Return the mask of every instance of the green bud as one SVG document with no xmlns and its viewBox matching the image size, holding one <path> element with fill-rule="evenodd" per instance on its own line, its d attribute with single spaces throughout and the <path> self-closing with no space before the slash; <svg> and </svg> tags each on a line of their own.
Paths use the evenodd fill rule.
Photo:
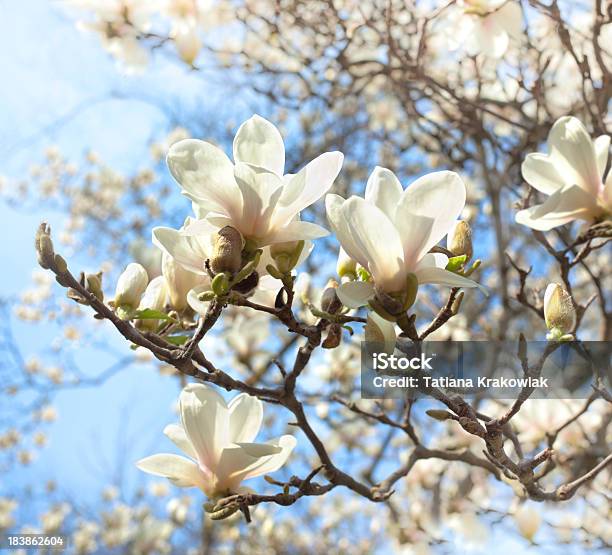
<svg viewBox="0 0 612 555">
<path fill-rule="evenodd" d="M 431 409 L 426 411 L 426 414 L 432 418 L 439 421 L 445 421 L 452 418 L 452 415 L 448 412 L 444 410 Z"/>
<path fill-rule="evenodd" d="M 204 291 L 198 295 L 198 300 L 202 301 L 203 302 L 208 302 L 212 301 L 215 297 L 215 293 L 212 291 Z"/>
<path fill-rule="evenodd" d="M 218 273 L 213 279 L 211 284 L 212 290 L 216 296 L 223 296 L 227 294 L 229 290 L 229 279 L 227 273 Z"/>
<path fill-rule="evenodd" d="M 283 278 L 283 274 L 274 266 L 270 264 L 266 265 L 266 271 L 273 277 L 277 279 L 281 279 Z"/>
<path fill-rule="evenodd" d="M 102 272 L 95 274 L 85 274 L 85 285 L 86 289 L 94 295 L 98 300 L 103 301 L 104 297 L 102 289 Z"/>
</svg>

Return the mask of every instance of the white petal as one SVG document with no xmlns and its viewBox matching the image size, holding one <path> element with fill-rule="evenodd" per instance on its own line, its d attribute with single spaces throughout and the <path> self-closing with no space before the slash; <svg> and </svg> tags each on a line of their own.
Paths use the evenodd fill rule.
<svg viewBox="0 0 612 555">
<path fill-rule="evenodd" d="M 518 212 L 515 218 L 518 223 L 539 230 L 546 231 L 577 219 L 583 219 L 588 220 L 597 210 L 594 198 L 577 185 L 572 185 L 556 192 L 543 203 Z"/>
<path fill-rule="evenodd" d="M 395 217 L 396 211 L 403 189 L 398 179 L 391 170 L 378 166 L 377 165 L 367 180 L 365 195 L 365 200 L 374 204 L 384 212 L 392 222 L 395 221 Z"/>
<path fill-rule="evenodd" d="M 368 301 L 374 296 L 374 288 L 372 284 L 365 282 L 354 281 L 342 284 L 336 289 L 337 296 L 344 306 L 351 308 L 358 308 L 367 305 Z"/>
<path fill-rule="evenodd" d="M 139 469 L 147 473 L 168 478 L 177 486 L 182 487 L 198 487 L 203 488 L 205 483 L 204 475 L 195 462 L 184 457 L 171 454 L 156 454 L 140 460 L 135 464 Z"/>
<path fill-rule="evenodd" d="M 566 116 L 561 118 L 553 125 L 548 138 L 548 142 L 550 150 L 550 155 L 560 174 L 565 175 L 567 184 L 574 184 L 579 186 L 594 197 L 598 194 L 602 179 L 598 169 L 594 143 L 583 125 L 576 117 Z"/>
<path fill-rule="evenodd" d="M 268 456 L 280 453 L 283 449 L 279 446 L 265 443 L 253 443 L 237 442 L 236 445 L 237 445 L 247 452 L 250 456 L 259 458 Z"/>
<path fill-rule="evenodd" d="M 173 443 L 187 455 L 192 458 L 197 460 L 197 453 L 188 439 L 184 430 L 181 426 L 174 424 L 170 424 L 165 427 L 163 432 Z"/>
<path fill-rule="evenodd" d="M 419 284 L 424 284 L 428 283 L 446 285 L 451 287 L 474 288 L 480 289 L 483 293 L 487 294 L 486 289 L 475 281 L 446 270 L 441 268 L 431 267 L 426 267 L 417 270 L 415 273 L 417 277 Z"/>
<path fill-rule="evenodd" d="M 210 285 L 202 285 L 197 287 L 190 290 L 187 295 L 187 302 L 190 307 L 199 315 L 204 316 L 207 312 L 210 303 L 207 301 L 202 301 L 198 298 L 199 294 L 200 294 L 206 291 L 210 291 Z"/>
<path fill-rule="evenodd" d="M 209 255 L 202 242 L 186 236 L 177 230 L 171 228 L 161 227 L 155 227 L 152 232 L 152 242 L 164 252 L 170 256 L 179 264 L 189 271 L 202 275 L 206 275 L 204 264 Z"/>
<path fill-rule="evenodd" d="M 396 220 L 399 233 L 403 240 L 404 257 L 408 267 L 412 267 L 434 246 L 447 234 L 461 213 L 465 205 L 466 195 L 465 185 L 457 173 L 448 171 L 441 171 L 428 174 L 420 178 L 408 187 L 403 193 L 397 211 Z"/>
<path fill-rule="evenodd" d="M 289 221 L 302 210 L 316 202 L 330 189 L 342 166 L 343 154 L 339 152 L 327 152 L 314 159 L 295 175 L 291 177 L 285 185 L 274 217 L 277 224 L 283 224 Z"/>
<path fill-rule="evenodd" d="M 448 256 L 442 253 L 428 253 L 420 260 L 417 269 L 421 269 L 426 267 L 430 267 L 445 268 L 448 263 Z"/>
<path fill-rule="evenodd" d="M 519 2 L 508 1 L 494 14 L 496 22 L 508 33 L 508 35 L 516 40 L 522 39 L 524 35 L 523 28 L 523 16 L 521 7 Z"/>
<path fill-rule="evenodd" d="M 395 325 L 381 317 L 375 312 L 369 312 L 368 315 L 364 333 L 366 341 L 373 343 L 378 352 L 384 352 L 388 354 L 393 354 L 396 343 L 396 338 Z"/>
<path fill-rule="evenodd" d="M 283 182 L 279 176 L 267 170 L 243 163 L 238 163 L 235 167 L 235 177 L 243 199 L 243 208 L 241 218 L 235 222 L 236 227 L 242 232 L 245 237 L 261 237 L 268 231 L 270 219 L 274 211 L 283 189 Z"/>
<path fill-rule="evenodd" d="M 367 260 L 367 266 L 376 284 L 383 290 L 389 292 L 399 291 L 404 287 L 403 258 L 403 250 L 399 234 L 392 222 L 379 208 L 358 197 L 352 197 L 342 205 L 342 212 L 345 218 L 356 245 Z"/>
<path fill-rule="evenodd" d="M 252 442 L 261 428 L 263 417 L 263 405 L 261 401 L 255 397 L 242 393 L 234 398 L 228 405 L 229 413 L 229 434 L 228 441 L 231 443 Z"/>
<path fill-rule="evenodd" d="M 200 384 L 190 384 L 183 389 L 180 395 L 179 402 L 181 422 L 187 436 L 197 453 L 199 463 L 214 472 L 216 468 L 223 447 L 228 444 L 229 414 L 224 400 L 213 388 Z"/>
<path fill-rule="evenodd" d="M 559 173 L 551 158 L 547 155 L 539 153 L 531 153 L 526 158 L 521 167 L 523 177 L 533 188 L 546 194 L 551 195 L 566 184 L 565 180 Z"/>
<path fill-rule="evenodd" d="M 254 115 L 240 126 L 233 143 L 233 156 L 236 163 L 243 162 L 264 168 L 280 176 L 284 174 L 285 152 L 283 140 L 278 130 L 272 123 L 258 115 Z"/>
<path fill-rule="evenodd" d="M 281 452 L 265 459 L 261 459 L 249 468 L 243 478 L 244 479 L 251 478 L 275 471 L 284 465 L 292 451 L 298 442 L 295 437 L 291 435 L 284 435 L 277 439 L 266 442 L 271 445 L 281 447 Z"/>
<path fill-rule="evenodd" d="M 505 53 L 509 44 L 509 37 L 507 32 L 498 21 L 494 14 L 483 17 L 477 16 L 479 20 L 474 26 L 473 30 L 474 34 L 473 40 L 478 46 L 480 53 L 493 58 L 501 58 Z"/>
<path fill-rule="evenodd" d="M 603 178 L 603 177 L 608 159 L 611 139 L 609 135 L 602 135 L 597 138 L 594 142 L 594 146 L 596 155 L 597 165 L 599 175 Z"/>
<path fill-rule="evenodd" d="M 302 221 L 292 221 L 287 225 L 275 231 L 270 235 L 266 236 L 261 242 L 260 246 L 302 240 L 311 240 L 327 236 L 329 233 L 326 229 L 314 223 Z"/>
<path fill-rule="evenodd" d="M 612 212 L 612 167 L 608 173 L 603 193 L 603 200 L 606 205 L 608 210 Z"/>
<path fill-rule="evenodd" d="M 231 217 L 237 218 L 241 211 L 241 200 L 233 174 L 233 164 L 221 149 L 209 143 L 194 139 L 186 139 L 173 144 L 168 152 L 167 163 L 172 174 L 179 183 L 187 196 L 205 206 L 207 210 L 212 210 L 225 213 Z"/>
<path fill-rule="evenodd" d="M 338 240 L 349 257 L 357 261 L 363 266 L 367 267 L 367 260 L 356 244 L 348 227 L 348 224 L 342 211 L 342 206 L 347 201 L 338 195 L 329 193 L 326 197 L 326 208 L 327 218 L 330 225 Z"/>
</svg>

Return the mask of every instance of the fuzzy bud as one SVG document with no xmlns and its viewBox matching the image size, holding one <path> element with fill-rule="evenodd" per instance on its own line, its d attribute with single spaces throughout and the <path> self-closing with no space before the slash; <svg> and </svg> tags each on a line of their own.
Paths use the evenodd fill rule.
<svg viewBox="0 0 612 555">
<path fill-rule="evenodd" d="M 40 224 L 37 230 L 35 238 L 35 246 L 37 254 L 37 259 L 40 266 L 45 269 L 49 269 L 55 266 L 55 256 L 53 243 L 50 236 L 50 228 L 46 222 Z"/>
<path fill-rule="evenodd" d="M 104 299 L 104 295 L 102 289 L 102 272 L 95 274 L 85 274 L 85 286 L 87 290 L 95 296 L 98 300 L 103 301 Z"/>
<path fill-rule="evenodd" d="M 544 310 L 545 320 L 547 327 L 551 333 L 547 337 L 550 339 L 559 339 L 563 336 L 570 333 L 575 326 L 576 316 L 573 300 L 567 291 L 560 285 L 556 283 L 552 283 L 547 286 L 544 297 Z"/>
<path fill-rule="evenodd" d="M 333 280 L 329 280 L 328 284 L 322 294 L 320 303 L 321 307 L 321 310 L 330 314 L 336 314 L 343 306 L 337 295 L 336 290 L 338 287 L 338 283 Z"/>
<path fill-rule="evenodd" d="M 226 272 L 233 274 L 239 271 L 242 265 L 242 251 L 244 242 L 242 236 L 239 231 L 230 226 L 226 226 L 217 232 L 213 253 L 210 262 L 211 270 L 216 274 Z"/>
<path fill-rule="evenodd" d="M 458 220 L 447 236 L 447 249 L 456 256 L 466 255 L 466 262 L 470 260 L 473 254 L 472 233 L 470 225 L 465 220 Z"/>
<path fill-rule="evenodd" d="M 431 410 L 426 410 L 426 414 L 430 417 L 436 420 L 441 421 L 445 421 L 452 418 L 452 415 L 448 412 L 444 410 L 434 409 L 429 409 Z"/>
<path fill-rule="evenodd" d="M 122 307 L 133 308 L 137 307 L 144 292 L 148 284 L 148 275 L 144 267 L 137 263 L 130 263 L 119 277 L 116 288 L 114 303 L 115 307 Z"/>
</svg>

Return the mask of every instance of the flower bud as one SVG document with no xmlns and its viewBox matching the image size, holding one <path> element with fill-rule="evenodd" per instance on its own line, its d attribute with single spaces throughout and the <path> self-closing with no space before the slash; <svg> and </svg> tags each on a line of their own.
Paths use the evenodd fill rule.
<svg viewBox="0 0 612 555">
<path fill-rule="evenodd" d="M 152 309 L 158 311 L 163 311 L 167 303 L 168 293 L 166 282 L 164 276 L 158 276 L 149 283 L 142 297 L 138 306 L 138 310 Z M 137 320 L 136 324 L 139 329 L 153 330 L 157 329 L 160 320 L 152 319 L 144 319 L 142 320 Z"/>
<path fill-rule="evenodd" d="M 135 308 L 139 303 L 148 283 L 148 276 L 144 267 L 137 263 L 130 263 L 119 277 L 116 288 L 114 303 L 115 307 L 122 307 Z"/>
<path fill-rule="evenodd" d="M 565 335 L 570 333 L 573 329 L 575 325 L 576 317 L 573 301 L 568 292 L 560 285 L 556 283 L 552 283 L 547 286 L 544 297 L 544 314 L 547 327 L 551 333 L 546 336 L 550 339 L 560 339 Z"/>
<path fill-rule="evenodd" d="M 367 322 L 364 330 L 365 342 L 375 344 L 376 348 L 376 352 L 384 352 L 392 355 L 395 349 L 396 339 L 395 325 L 377 314 L 376 312 L 370 312 L 367 317 Z"/>
<path fill-rule="evenodd" d="M 448 420 L 452 418 L 452 414 L 444 410 L 435 409 L 431 409 L 425 411 L 428 416 L 436 420 L 440 421 L 444 421 Z"/>
<path fill-rule="evenodd" d="M 192 26 L 184 26 L 176 32 L 173 37 L 178 54 L 185 63 L 192 65 L 197 57 L 202 47 L 202 43 L 197 33 L 197 29 Z"/>
<path fill-rule="evenodd" d="M 520 534 L 528 540 L 532 541 L 540 526 L 541 522 L 541 517 L 539 512 L 529 505 L 523 504 L 515 512 L 514 517 Z"/>
<path fill-rule="evenodd" d="M 55 256 L 53 243 L 50 236 L 50 228 L 46 222 L 42 222 L 38 228 L 35 237 L 35 246 L 37 254 L 37 259 L 40 266 L 45 269 L 49 269 L 55 266 Z"/>
<path fill-rule="evenodd" d="M 291 242 L 277 243 L 270 246 L 270 254 L 275 262 L 277 268 L 281 274 L 288 274 L 297 264 L 304 247 L 305 241 L 293 241 Z"/>
<path fill-rule="evenodd" d="M 198 285 L 203 283 L 205 280 L 204 276 L 199 275 L 186 269 L 177 263 L 173 257 L 164 252 L 162 256 L 162 274 L 165 279 L 171 306 L 178 312 L 182 312 L 187 306 L 187 295 L 189 291 Z"/>
<path fill-rule="evenodd" d="M 95 296 L 98 300 L 103 301 L 104 297 L 102 289 L 102 272 L 95 274 L 85 274 L 85 286 L 87 290 Z"/>
<path fill-rule="evenodd" d="M 212 271 L 216 274 L 225 272 L 229 272 L 233 274 L 239 271 L 242 265 L 242 260 L 243 238 L 239 231 L 230 226 L 226 226 L 217 233 L 214 246 L 213 254 L 210 260 L 210 264 Z"/>
<path fill-rule="evenodd" d="M 333 280 L 329 280 L 327 285 L 321 296 L 320 307 L 321 305 L 321 310 L 330 314 L 336 314 L 343 306 L 337 295 L 336 290 L 338 287 L 338 283 Z"/>
<path fill-rule="evenodd" d="M 465 220 L 458 220 L 447 236 L 447 249 L 456 256 L 466 255 L 466 262 L 470 260 L 473 254 L 472 233 L 470 225 Z"/>
<path fill-rule="evenodd" d="M 216 296 L 223 296 L 227 294 L 229 290 L 229 281 L 228 277 L 226 273 L 218 273 L 214 278 L 211 284 L 212 290 Z"/>
<path fill-rule="evenodd" d="M 351 258 L 347 254 L 342 247 L 340 247 L 338 257 L 336 270 L 339 277 L 342 278 L 355 279 L 357 270 L 357 263 Z"/>
</svg>

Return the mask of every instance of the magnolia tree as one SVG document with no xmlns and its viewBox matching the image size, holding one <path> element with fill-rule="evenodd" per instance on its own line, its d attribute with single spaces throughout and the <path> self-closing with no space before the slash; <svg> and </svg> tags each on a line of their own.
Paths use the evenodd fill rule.
<svg viewBox="0 0 612 555">
<path fill-rule="evenodd" d="M 125 178 L 91 153 L 75 164 L 54 149 L 6 199 L 14 204 L 45 201 L 67 212 L 67 225 L 58 237 L 67 248 L 87 247 L 89 271 L 78 272 L 43 222 L 35 235 L 38 260 L 44 271 L 17 308 L 17 317 L 34 322 L 52 317 L 73 342 L 104 329 L 125 339 L 125 349 L 113 366 L 92 377 L 65 363 L 50 367 L 10 350 L 6 390 L 14 397 L 25 390 L 38 393 L 30 421 L 12 417 L 0 440 L 27 460 L 20 433 L 41 439 L 39 425 L 55 418 L 48 391 L 70 384 L 96 383 L 138 361 L 154 359 L 160 371 L 177 377 L 179 424 L 169 422 L 163 432 L 182 454 L 154 452 L 133 464 L 157 479 L 131 503 L 120 503 L 107 491 L 104 509 L 81 515 L 59 501 L 41 517 L 42 530 L 70 532 L 78 553 L 125 547 L 133 552 L 253 552 L 254 544 L 269 552 L 453 552 L 456 540 L 467 546 L 487 545 L 488 524 L 495 522 L 535 544 L 581 544 L 590 549 L 609 549 L 610 433 L 612 411 L 608 364 L 587 377 L 587 393 L 578 399 L 569 391 L 555 399 L 534 399 L 528 386 L 511 400 L 468 396 L 434 386 L 394 399 L 363 399 L 360 390 L 361 341 L 387 353 L 404 353 L 431 340 L 511 340 L 524 376 L 539 376 L 548 359 L 570 341 L 612 341 L 611 255 L 612 221 L 612 173 L 610 169 L 611 15 L 608 3 L 516 1 L 260 2 L 77 0 L 66 3 L 82 29 L 96 35 L 124 72 L 143 72 L 163 54 L 205 79 L 213 70 L 260 99 L 266 116 L 248 114 L 235 130 L 190 120 L 153 145 L 151 166 Z M 12 527 L 16 499 L 0 499 L 0 529 Z M 529 356 L 527 340 L 547 341 L 540 357 Z M 66 290 L 68 300 L 60 300 L 51 278 Z M 173 492 L 162 517 L 159 503 Z M 197 495 L 186 495 L 178 488 L 196 488 Z"/>
</svg>

